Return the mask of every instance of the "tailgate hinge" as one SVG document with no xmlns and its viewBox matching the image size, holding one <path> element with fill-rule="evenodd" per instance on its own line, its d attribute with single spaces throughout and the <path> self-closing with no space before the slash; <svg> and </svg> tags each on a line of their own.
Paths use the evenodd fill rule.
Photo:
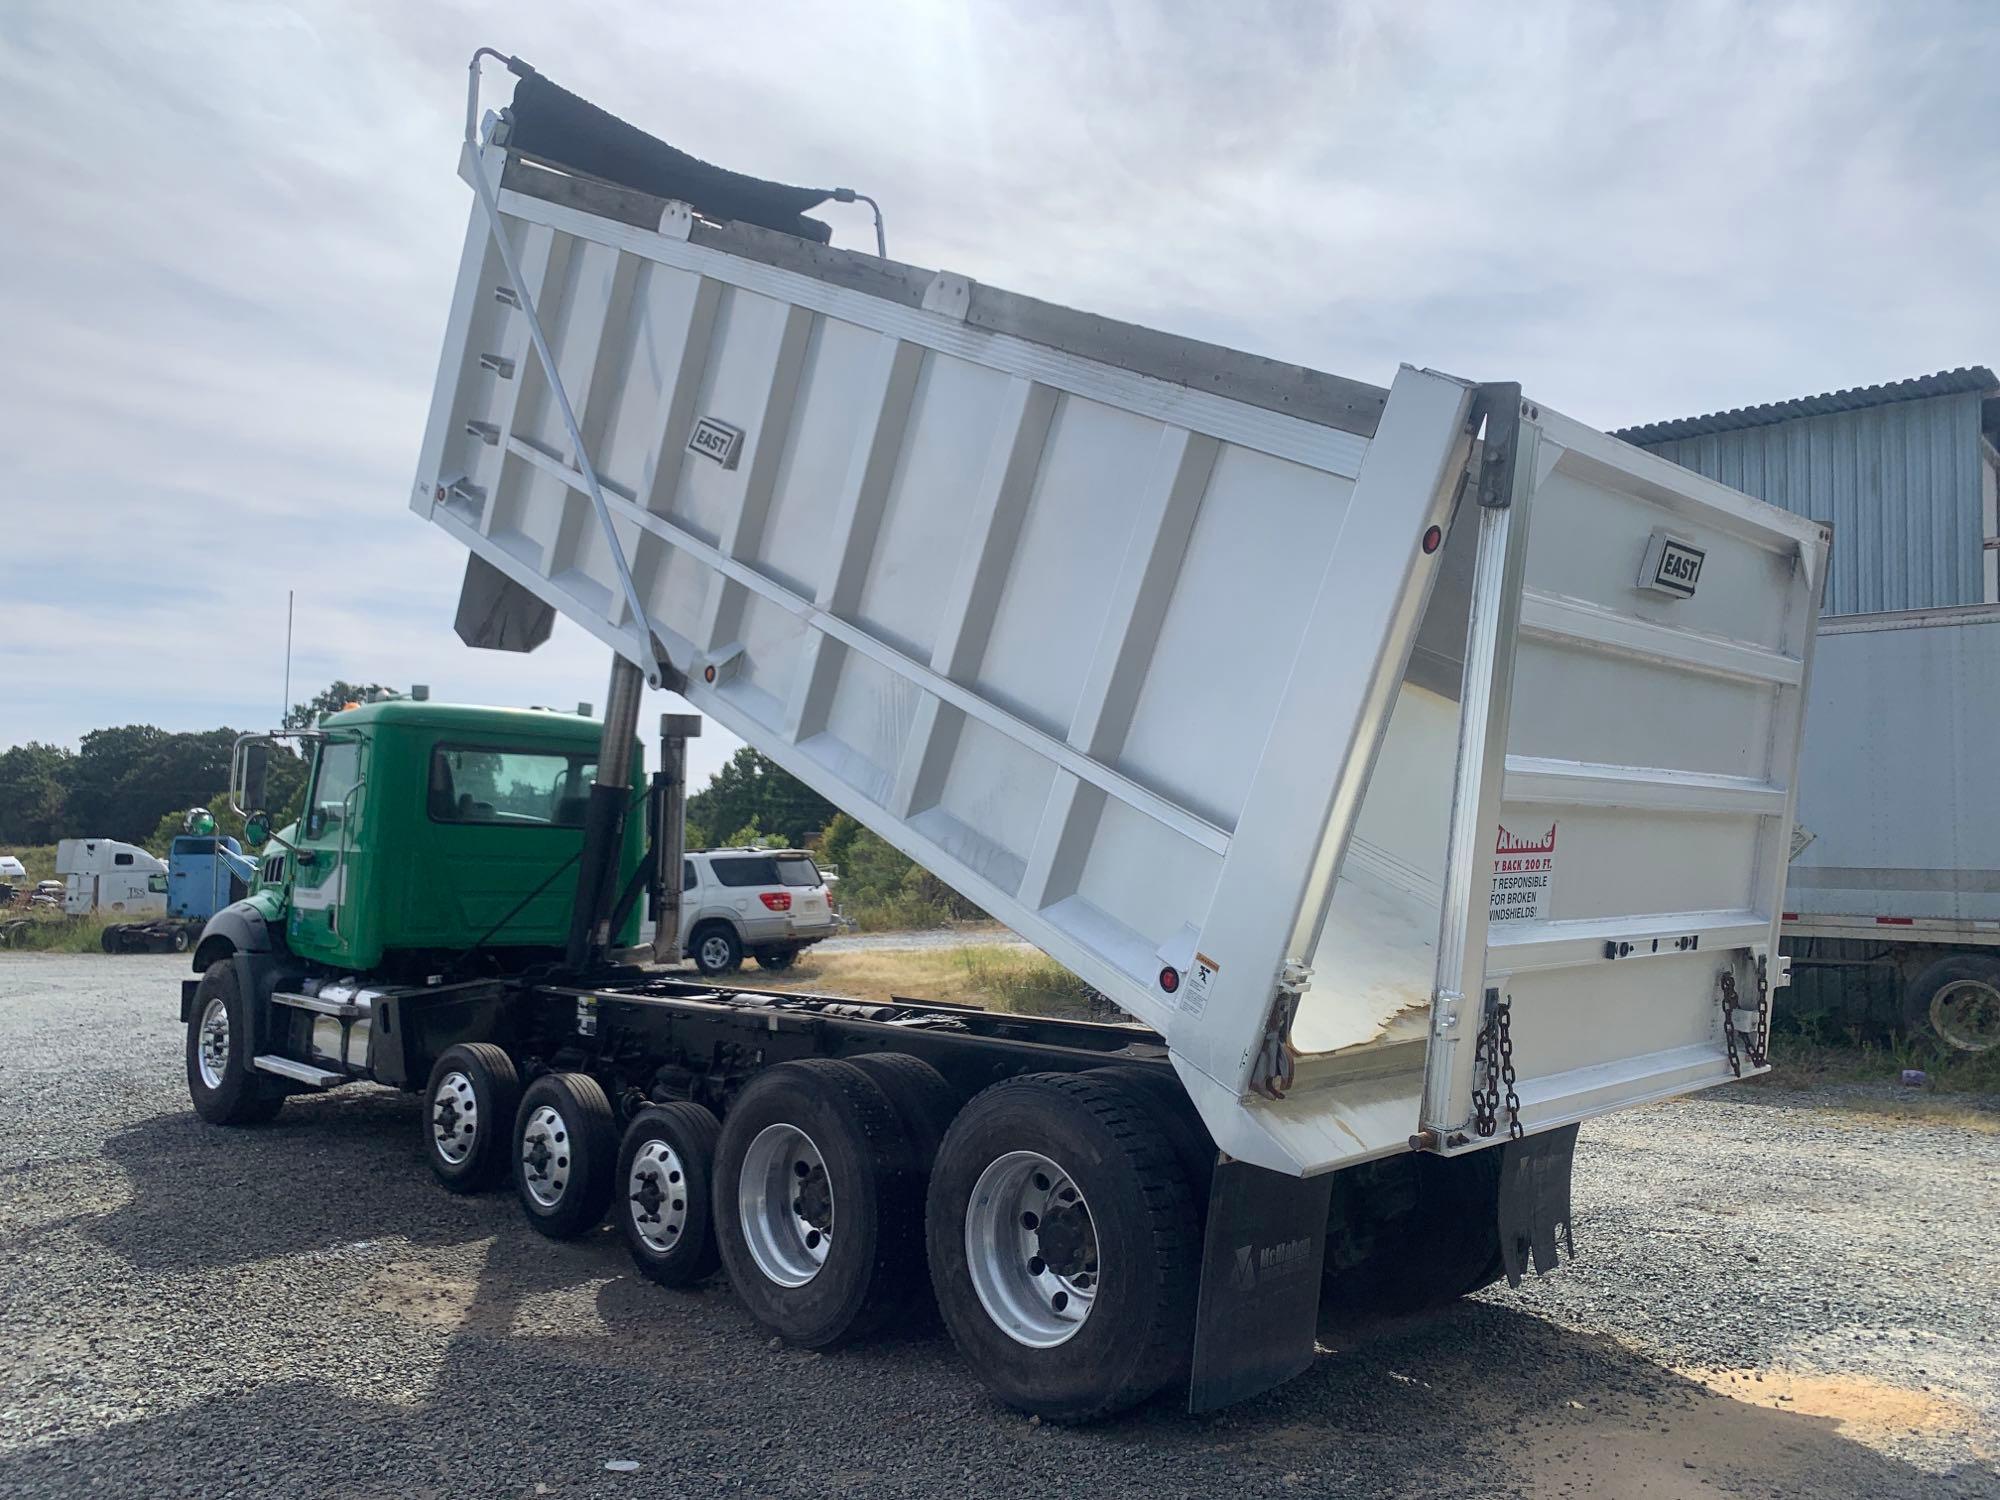
<svg viewBox="0 0 2000 1500">
<path fill-rule="evenodd" d="M 1280 972 L 1251 1074 L 1250 1087 L 1253 1092 L 1274 1100 L 1282 1099 L 1294 1081 L 1295 1069 L 1290 1033 L 1300 999 L 1310 980 L 1311 966 L 1288 960 Z"/>
</svg>

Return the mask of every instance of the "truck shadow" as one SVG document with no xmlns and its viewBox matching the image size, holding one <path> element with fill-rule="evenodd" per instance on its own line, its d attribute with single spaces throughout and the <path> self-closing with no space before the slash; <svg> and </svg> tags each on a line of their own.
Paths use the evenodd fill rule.
<svg viewBox="0 0 2000 1500">
<path fill-rule="evenodd" d="M 769 1347 L 720 1286 L 685 1295 L 635 1288 L 629 1275 L 606 1283 L 596 1305 L 607 1325 L 584 1333 L 527 1333 L 477 1313 L 451 1333 L 416 1320 L 396 1332 L 418 1341 L 440 1336 L 429 1378 L 369 1394 L 331 1378 L 252 1383 L 173 1412 L 0 1456 L 0 1494 L 58 1496 L 133 1481 L 146 1492 L 390 1496 L 631 1493 L 635 1476 L 604 1472 L 607 1459 L 633 1460 L 648 1491 L 689 1496 L 726 1491 L 821 1500 L 828 1494 L 936 1496 L 942 1486 L 1004 1469 L 1006 1492 L 1042 1495 L 1289 1496 L 1318 1493 L 1426 1497 L 1591 1493 L 1612 1496 L 1812 1495 L 1818 1500 L 1935 1500 L 1993 1494 L 1991 1469 L 1932 1474 L 1842 1436 L 1833 1423 L 1721 1398 L 1605 1339 L 1576 1334 L 1500 1306 L 1476 1304 L 1379 1334 L 1365 1349 L 1329 1356 L 1284 1389 L 1216 1416 L 1190 1417 L 1165 1397 L 1120 1420 L 1085 1429 L 1032 1425 L 987 1401 L 940 1335 L 822 1357 Z M 511 1257 L 496 1254 L 479 1286 L 479 1300 L 522 1305 Z"/>
<path fill-rule="evenodd" d="M 290 1100 L 272 1123 L 237 1129 L 213 1127 L 188 1110 L 155 1116 L 113 1136 L 104 1144 L 102 1156 L 125 1174 L 130 1192 L 124 1203 L 104 1213 L 80 1218 L 73 1225 L 141 1272 L 203 1271 L 281 1256 L 360 1249 L 385 1236 L 422 1243 L 458 1243 L 491 1235 L 490 1211 L 441 1189 L 426 1168 L 420 1149 L 420 1101 L 389 1089 L 364 1088 Z"/>
<path fill-rule="evenodd" d="M 1835 1421 L 1732 1400 L 1609 1339 L 1573 1332 L 1499 1302 L 1470 1301 L 1429 1318 L 1322 1335 L 1342 1343 L 1290 1385 L 1222 1413 L 1190 1418 L 1172 1391 L 1112 1424 L 1076 1429 L 1032 1426 L 989 1401 L 933 1322 L 921 1318 L 893 1338 L 825 1356 L 770 1345 L 719 1278 L 691 1292 L 667 1292 L 635 1276 L 614 1234 L 553 1246 L 524 1226 L 504 1195 L 460 1199 L 439 1190 L 421 1165 L 415 1100 L 384 1091 L 290 1105 L 278 1124 L 253 1132 L 219 1132 L 185 1115 L 162 1115 L 111 1140 L 106 1152 L 131 1181 L 125 1205 L 75 1225 L 145 1275 L 172 1277 L 267 1259 L 353 1259 L 340 1306 L 323 1313 L 399 1351 L 394 1389 L 376 1388 L 362 1367 L 209 1395 L 180 1410 L 0 1457 L 0 1493 L 59 1494 L 141 1474 L 153 1493 L 239 1485 L 253 1492 L 413 1495 L 518 1493 L 543 1480 L 565 1495 L 632 1483 L 602 1465 L 626 1457 L 678 1494 L 738 1488 L 766 1496 L 935 1492 L 941 1476 L 1002 1458 L 1012 1492 L 1286 1495 L 1333 1490 L 1428 1497 L 1554 1492 L 1572 1484 L 1607 1496 L 1778 1492 L 1875 1499 L 1989 1494 L 1997 1476 L 1982 1467 L 1941 1478 L 1845 1436 Z"/>
<path fill-rule="evenodd" d="M 766 1496 L 924 1493 L 1000 1462 L 1011 1493 L 1476 1496 L 1563 1492 L 1669 1497 L 1737 1493 L 1869 1498 L 1992 1495 L 2000 1478 L 1961 1443 L 1962 1468 L 1942 1477 L 1853 1439 L 1835 1419 L 1731 1399 L 1608 1338 L 1570 1331 L 1498 1300 L 1466 1302 L 1429 1318 L 1322 1333 L 1323 1352 L 1301 1378 L 1224 1412 L 1191 1418 L 1172 1391 L 1119 1420 L 1086 1429 L 1031 1425 L 988 1399 L 931 1316 L 918 1316 L 893 1337 L 825 1355 L 771 1346 L 719 1277 L 693 1291 L 666 1292 L 634 1274 L 614 1231 L 555 1246 L 530 1231 L 505 1193 L 464 1199 L 441 1191 L 421 1162 L 417 1100 L 385 1090 L 292 1102 L 271 1127 L 219 1131 L 186 1114 L 162 1114 L 110 1139 L 104 1152 L 129 1181 L 125 1203 L 67 1223 L 128 1264 L 140 1284 L 269 1261 L 306 1267 L 341 1290 L 297 1312 L 299 1333 L 351 1351 L 319 1377 L 260 1382 L 252 1365 L 228 1393 L 203 1396 L 178 1410 L 0 1456 L 0 1494 L 80 1494 L 92 1480 L 159 1493 L 240 1487 L 249 1492 L 409 1495 L 629 1491 L 633 1476 L 604 1472 L 606 1459 L 629 1457 L 669 1493 L 706 1494 L 729 1488 Z"/>
</svg>

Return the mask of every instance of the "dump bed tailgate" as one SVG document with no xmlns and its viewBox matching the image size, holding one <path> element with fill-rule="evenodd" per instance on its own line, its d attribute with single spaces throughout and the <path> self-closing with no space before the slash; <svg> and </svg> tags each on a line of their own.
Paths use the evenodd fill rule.
<svg viewBox="0 0 2000 1500">
<path fill-rule="evenodd" d="M 1475 597 L 1452 864 L 1423 1120 L 1446 1149 L 1471 1147 L 1515 1127 L 1536 1130 L 1752 1071 L 1761 1065 L 1757 1015 L 1772 973 L 1791 822 L 1792 788 L 1826 542 L 1814 526 L 1531 404 L 1522 409 L 1508 503 L 1487 510 Z"/>
</svg>

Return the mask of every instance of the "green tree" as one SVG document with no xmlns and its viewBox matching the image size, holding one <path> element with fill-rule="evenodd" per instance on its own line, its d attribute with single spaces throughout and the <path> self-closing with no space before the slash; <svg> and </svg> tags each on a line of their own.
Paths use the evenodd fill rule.
<svg viewBox="0 0 2000 1500">
<path fill-rule="evenodd" d="M 64 747 L 34 741 L 0 752 L 0 843 L 32 845 L 53 842 L 61 835 L 64 803 L 76 760 L 75 753 Z"/>
<path fill-rule="evenodd" d="M 289 730 L 308 729 L 321 716 L 339 711 L 349 703 L 367 702 L 371 695 L 391 691 L 380 684 L 360 684 L 337 680 L 307 701 L 295 705 L 285 714 L 281 728 Z"/>
<path fill-rule="evenodd" d="M 746 745 L 716 772 L 707 787 L 688 799 L 688 822 L 712 836 L 723 830 L 737 830 L 753 823 L 784 846 L 799 846 L 836 816 L 834 807 L 769 759 Z"/>
</svg>

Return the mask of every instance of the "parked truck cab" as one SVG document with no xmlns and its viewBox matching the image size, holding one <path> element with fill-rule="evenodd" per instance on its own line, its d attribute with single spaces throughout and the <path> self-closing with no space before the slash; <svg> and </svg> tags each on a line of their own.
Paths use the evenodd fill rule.
<svg viewBox="0 0 2000 1500">
<path fill-rule="evenodd" d="M 216 914 L 197 948 L 198 968 L 241 948 L 263 945 L 309 969 L 409 975 L 432 972 L 447 957 L 457 965 L 476 949 L 486 969 L 513 969 L 559 954 L 565 941 L 601 725 L 580 715 L 399 700 L 360 705 L 326 717 L 308 744 L 312 763 L 302 815 L 266 852 L 266 881 L 256 893 Z M 642 819 L 629 819 L 619 869 L 621 886 L 640 861 L 644 840 Z M 616 938 L 633 942 L 640 913 L 634 905 Z M 644 791 L 643 760 L 635 754 L 632 787 L 635 801 Z"/>
</svg>

